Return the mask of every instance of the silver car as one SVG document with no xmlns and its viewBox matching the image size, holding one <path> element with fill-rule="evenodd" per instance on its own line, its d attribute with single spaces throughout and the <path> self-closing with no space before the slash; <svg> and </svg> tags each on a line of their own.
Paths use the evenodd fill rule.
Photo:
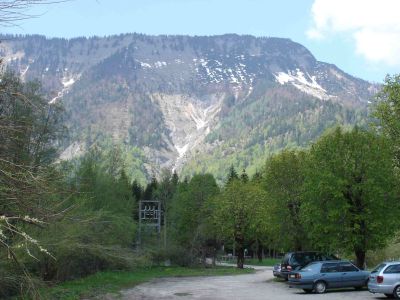
<svg viewBox="0 0 400 300">
<path fill-rule="evenodd" d="M 390 262 L 385 262 L 377 266 L 371 273 L 369 279 L 368 288 L 371 293 L 380 293 L 384 294 L 390 298 L 400 298 L 400 261 L 394 261 Z"/>
</svg>

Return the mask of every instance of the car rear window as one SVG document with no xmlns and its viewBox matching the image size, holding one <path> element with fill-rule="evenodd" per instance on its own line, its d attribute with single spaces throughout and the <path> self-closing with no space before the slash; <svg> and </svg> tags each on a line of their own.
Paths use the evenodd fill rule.
<svg viewBox="0 0 400 300">
<path fill-rule="evenodd" d="M 388 274 L 400 273 L 400 264 L 395 264 L 397 265 L 391 265 L 386 268 L 383 273 Z"/>
<path fill-rule="evenodd" d="M 321 266 L 320 263 L 311 263 L 307 265 L 304 267 L 300 269 L 303 271 L 308 271 L 317 272 L 319 271 Z"/>
<path fill-rule="evenodd" d="M 339 272 L 339 264 L 337 263 L 324 263 L 321 268 L 321 273 L 328 273 Z"/>
<path fill-rule="evenodd" d="M 341 271 L 344 272 L 355 272 L 360 270 L 352 264 L 350 263 L 341 263 Z"/>
<path fill-rule="evenodd" d="M 371 273 L 379 273 L 382 269 L 383 271 L 383 268 L 387 265 L 385 264 L 381 264 L 379 265 L 372 270 Z"/>
</svg>

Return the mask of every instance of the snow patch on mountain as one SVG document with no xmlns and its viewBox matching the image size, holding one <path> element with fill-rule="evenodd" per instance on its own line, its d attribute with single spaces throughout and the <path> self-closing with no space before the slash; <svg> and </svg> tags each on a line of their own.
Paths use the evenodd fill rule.
<svg viewBox="0 0 400 300">
<path fill-rule="evenodd" d="M 57 100 L 61 98 L 67 93 L 68 93 L 73 84 L 80 78 L 81 74 L 75 74 L 77 75 L 67 76 L 69 75 L 64 76 L 61 80 L 61 85 L 62 83 L 63 87 L 57 94 L 57 96 L 56 96 L 49 101 L 49 104 L 54 104 Z"/>
<path fill-rule="evenodd" d="M 69 78 L 64 78 L 62 79 L 62 83 L 65 89 L 66 88 L 67 88 L 71 86 L 76 82 L 76 78 L 70 77 L 72 78 L 67 79 Z"/>
<path fill-rule="evenodd" d="M 326 93 L 328 92 L 318 84 L 316 80 L 316 76 L 311 76 L 307 73 L 302 72 L 300 69 L 297 69 L 292 71 L 288 69 L 288 73 L 283 72 L 279 72 L 274 74 L 276 81 L 282 85 L 290 83 L 298 89 L 305 93 L 309 94 L 320 99 L 326 100 L 332 97 Z"/>
<path fill-rule="evenodd" d="M 168 65 L 167 64 L 165 61 L 158 61 L 154 63 L 155 68 L 162 68 Z"/>
<path fill-rule="evenodd" d="M 242 55 L 238 57 L 239 62 L 232 65 L 228 65 L 224 64 L 220 61 L 215 59 L 206 59 L 202 58 L 198 59 L 193 59 L 194 64 L 196 73 L 200 80 L 206 84 L 209 83 L 214 83 L 216 84 L 229 82 L 235 89 L 243 90 L 241 89 L 250 89 L 256 74 L 250 73 L 247 70 L 247 65 L 241 61 L 245 60 L 243 55 Z"/>
</svg>

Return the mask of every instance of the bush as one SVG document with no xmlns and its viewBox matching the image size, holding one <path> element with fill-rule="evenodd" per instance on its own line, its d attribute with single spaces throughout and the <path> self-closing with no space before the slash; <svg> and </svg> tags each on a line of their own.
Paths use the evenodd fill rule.
<svg viewBox="0 0 400 300">
<path fill-rule="evenodd" d="M 392 240 L 388 245 L 388 246 L 382 249 L 374 251 L 368 251 L 366 260 L 368 268 L 371 268 L 375 266 L 384 261 L 393 260 L 400 260 L 400 247 L 399 236 L 398 236 Z"/>
<path fill-rule="evenodd" d="M 161 266 L 165 264 L 168 260 L 172 265 L 181 266 L 191 266 L 195 264 L 194 257 L 185 249 L 181 247 L 177 246 L 170 246 L 166 249 L 162 249 L 154 250 L 150 251 L 151 261 L 156 265 Z"/>
</svg>

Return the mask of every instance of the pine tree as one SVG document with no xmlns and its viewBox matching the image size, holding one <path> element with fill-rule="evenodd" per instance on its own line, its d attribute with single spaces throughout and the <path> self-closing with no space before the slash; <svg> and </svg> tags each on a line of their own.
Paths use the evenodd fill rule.
<svg viewBox="0 0 400 300">
<path fill-rule="evenodd" d="M 143 200 L 153 200 L 155 192 L 158 186 L 158 182 L 155 176 L 153 176 L 150 183 L 147 185 L 144 191 L 143 196 Z"/>
<path fill-rule="evenodd" d="M 229 184 L 235 180 L 238 180 L 239 178 L 239 177 L 233 165 L 231 165 L 231 167 L 229 169 L 227 179 L 227 184 Z"/>
<path fill-rule="evenodd" d="M 252 178 L 252 182 L 259 183 L 262 181 L 262 173 L 257 170 L 256 171 Z"/>
<path fill-rule="evenodd" d="M 245 169 L 244 168 L 240 177 L 240 179 L 243 183 L 247 183 L 249 180 L 249 178 L 247 174 Z"/>
<path fill-rule="evenodd" d="M 135 201 L 138 201 L 142 199 L 143 192 L 144 194 L 143 188 L 136 179 L 135 179 L 132 184 L 132 196 L 134 197 Z"/>
<path fill-rule="evenodd" d="M 179 181 L 179 177 L 176 171 L 174 171 L 172 176 L 172 180 L 171 178 L 172 185 L 176 187 L 178 185 Z"/>
</svg>

